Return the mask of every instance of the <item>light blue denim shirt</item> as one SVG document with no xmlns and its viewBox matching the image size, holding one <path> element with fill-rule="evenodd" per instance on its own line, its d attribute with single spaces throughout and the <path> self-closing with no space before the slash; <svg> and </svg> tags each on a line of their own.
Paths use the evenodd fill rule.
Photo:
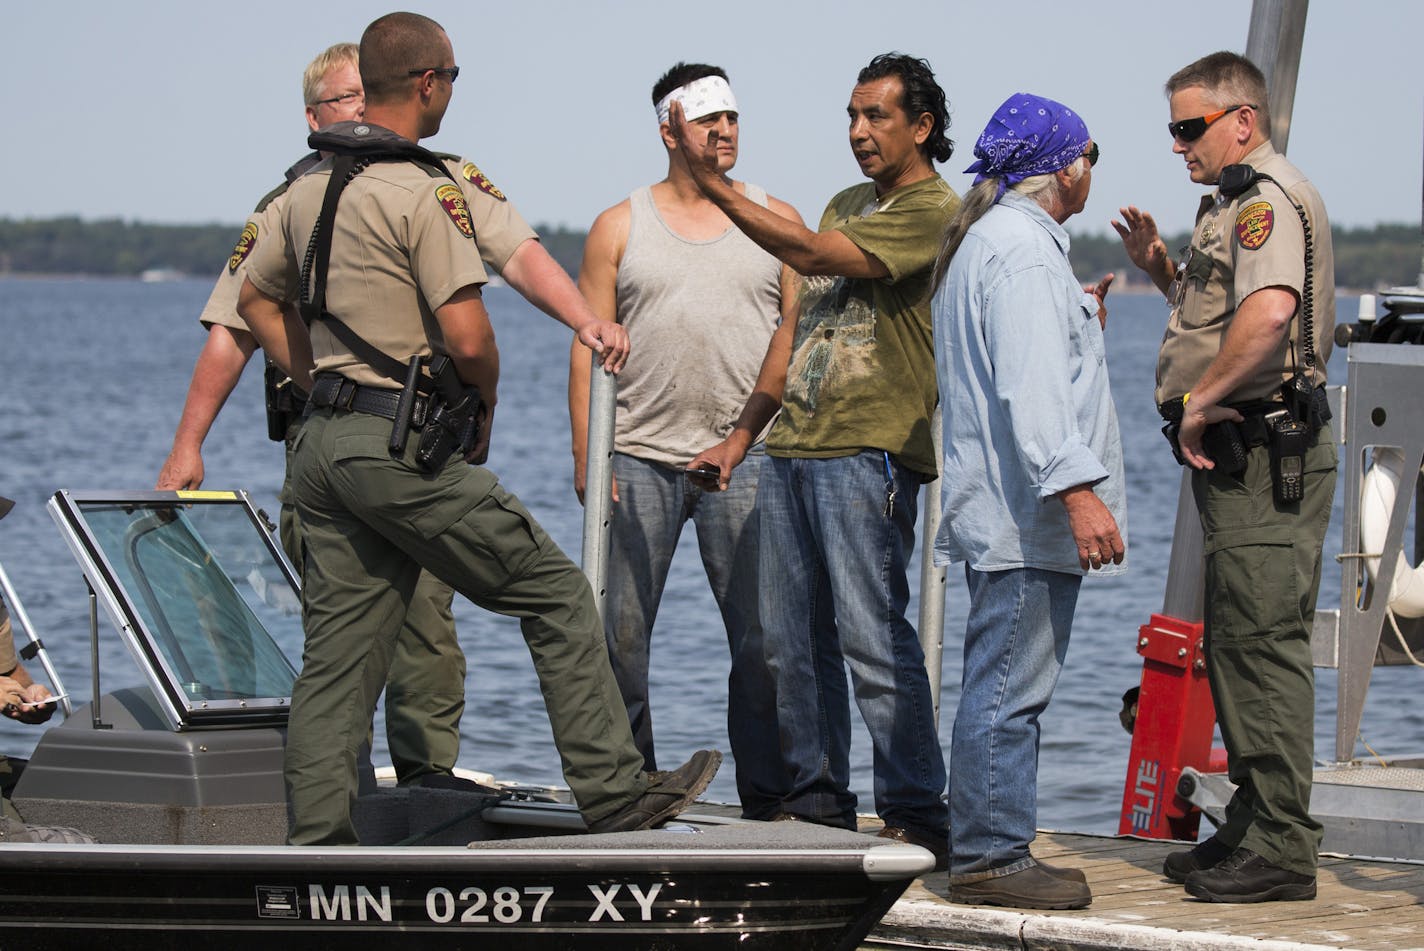
<svg viewBox="0 0 1424 951">
<path fill-rule="evenodd" d="M 1068 264 L 1069 235 L 1037 203 L 1010 191 L 970 228 L 933 300 L 934 344 L 943 420 L 942 502 L 944 518 L 935 541 L 935 564 L 966 561 L 977 571 L 994 571 L 1025 567 L 1084 574 L 1065 510 L 1055 493 L 1088 482 L 1116 520 L 1125 544 L 1127 537 L 1122 446 L 1110 389 L 1096 299 L 1083 291 Z M 1100 574 L 1118 573 L 1126 567 L 1107 564 Z"/>
</svg>

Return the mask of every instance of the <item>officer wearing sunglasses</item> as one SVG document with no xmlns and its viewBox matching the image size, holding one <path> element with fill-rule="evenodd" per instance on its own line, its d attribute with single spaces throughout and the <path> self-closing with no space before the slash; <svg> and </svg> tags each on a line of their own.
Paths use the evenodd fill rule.
<svg viewBox="0 0 1424 951">
<path fill-rule="evenodd" d="M 1237 790 L 1226 810 L 1226 822 L 1205 842 L 1167 856 L 1163 873 L 1199 899 L 1224 902 L 1313 899 L 1321 825 L 1309 815 L 1314 709 L 1310 635 L 1319 580 L 1321 550 L 1333 496 L 1336 455 L 1328 424 L 1292 412 L 1294 394 L 1323 388 L 1333 330 L 1335 295 L 1329 221 L 1320 195 L 1300 171 L 1272 147 L 1265 81 L 1258 67 L 1236 53 L 1218 52 L 1183 68 L 1168 81 L 1173 152 L 1182 157 L 1193 182 L 1219 186 L 1203 198 L 1190 244 L 1174 263 L 1150 215 L 1134 207 L 1121 208 L 1122 221 L 1113 221 L 1130 257 L 1168 297 L 1172 308 L 1158 363 L 1156 401 L 1169 426 L 1180 425 L 1176 440 L 1182 462 L 1192 467 L 1192 486 L 1206 538 L 1205 634 L 1211 691 Z M 1297 483 L 1291 500 L 1273 494 L 1272 470 L 1287 428 L 1298 445 Z M 1240 438 L 1225 447 L 1213 437 L 1234 428 Z"/>
</svg>

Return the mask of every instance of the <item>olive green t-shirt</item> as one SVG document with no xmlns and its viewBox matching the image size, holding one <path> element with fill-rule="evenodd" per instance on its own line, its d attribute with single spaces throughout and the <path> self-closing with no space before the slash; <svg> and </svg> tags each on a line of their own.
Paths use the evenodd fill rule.
<svg viewBox="0 0 1424 951">
<path fill-rule="evenodd" d="M 871 181 L 845 190 L 833 198 L 821 218 L 820 231 L 837 230 L 880 261 L 890 273 L 886 278 L 804 277 L 798 319 L 779 418 L 768 437 L 767 450 L 773 456 L 823 458 L 851 455 L 866 449 L 887 451 L 908 467 L 932 479 L 938 473 L 931 429 L 937 394 L 930 310 L 932 271 L 946 224 L 960 204 L 957 194 L 938 174 L 877 197 Z"/>
</svg>

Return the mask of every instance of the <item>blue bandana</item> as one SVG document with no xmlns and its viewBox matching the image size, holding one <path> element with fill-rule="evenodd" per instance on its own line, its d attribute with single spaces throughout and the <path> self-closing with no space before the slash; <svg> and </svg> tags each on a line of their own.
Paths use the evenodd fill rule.
<svg viewBox="0 0 1424 951">
<path fill-rule="evenodd" d="M 1049 174 L 1064 168 L 1083 155 L 1091 139 L 1085 123 L 1076 113 L 1056 101 L 1026 93 L 1016 93 L 999 106 L 973 148 L 976 161 L 964 171 L 977 173 L 974 185 L 990 178 L 1000 179 L 996 199 L 1010 186 L 1036 175 Z"/>
</svg>

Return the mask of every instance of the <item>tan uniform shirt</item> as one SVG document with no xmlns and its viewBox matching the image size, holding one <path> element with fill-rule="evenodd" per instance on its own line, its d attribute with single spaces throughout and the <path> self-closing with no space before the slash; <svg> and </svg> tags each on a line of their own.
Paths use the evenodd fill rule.
<svg viewBox="0 0 1424 951">
<path fill-rule="evenodd" d="M 3 601 L 0 601 L 0 675 L 10 674 L 19 664 L 19 660 L 14 643 L 13 632 L 7 609 Z"/>
<path fill-rule="evenodd" d="M 512 204 L 473 163 L 459 156 L 441 155 L 446 165 L 461 184 L 475 232 L 481 258 L 487 267 L 501 273 L 509 259 L 524 241 L 538 237 Z M 233 252 L 219 277 L 199 319 L 205 328 L 217 324 L 246 332 L 248 328 L 236 311 L 238 295 L 247 271 L 247 260 L 259 242 L 276 232 L 287 197 L 285 190 L 272 199 L 265 207 L 249 216 Z"/>
<path fill-rule="evenodd" d="M 1251 152 L 1243 162 L 1272 177 L 1283 187 L 1261 180 L 1234 199 L 1224 199 L 1218 191 L 1203 199 L 1192 238 L 1169 294 L 1172 310 L 1159 356 L 1156 396 L 1158 404 L 1182 397 L 1194 387 L 1217 354 L 1237 308 L 1252 292 L 1269 287 L 1287 287 L 1300 296 L 1306 281 L 1305 233 L 1293 202 L 1304 210 L 1312 239 L 1313 336 L 1316 353 L 1314 384 L 1325 383 L 1325 364 L 1331 352 L 1335 314 L 1334 264 L 1329 221 L 1320 194 L 1298 169 L 1266 143 Z M 1222 401 L 1228 403 L 1275 398 L 1281 384 L 1298 368 L 1304 370 L 1302 342 L 1303 321 L 1298 307 L 1289 332 L 1270 359 L 1259 366 L 1251 379 Z"/>
<path fill-rule="evenodd" d="M 462 288 L 486 282 L 462 190 L 443 176 L 437 178 L 412 162 L 377 162 L 355 177 L 343 192 L 335 217 L 326 291 L 326 309 L 367 342 L 403 364 L 413 356 L 441 352 L 441 334 L 433 313 Z M 279 228 L 250 255 L 247 275 L 257 288 L 272 297 L 293 302 L 299 300 L 301 260 L 319 214 L 332 165 L 328 159 L 290 187 Z M 317 372 L 337 372 L 358 383 L 393 389 L 401 385 L 369 367 L 334 336 L 324 321 L 316 321 L 311 328 L 312 350 Z"/>
</svg>

